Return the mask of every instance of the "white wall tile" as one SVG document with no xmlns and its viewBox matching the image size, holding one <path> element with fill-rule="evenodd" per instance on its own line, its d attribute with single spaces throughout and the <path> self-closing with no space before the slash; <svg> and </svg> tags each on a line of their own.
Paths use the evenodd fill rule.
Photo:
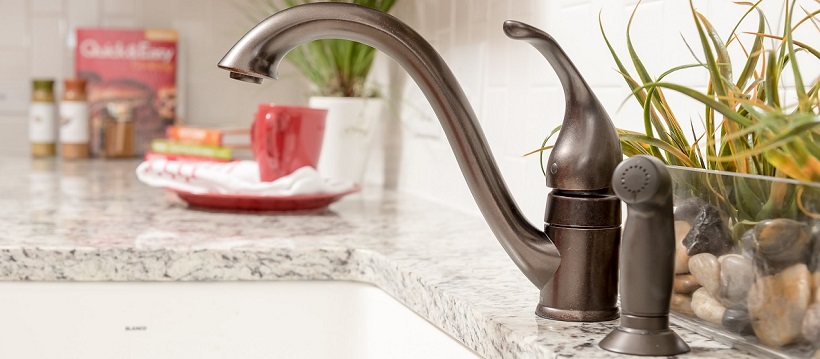
<svg viewBox="0 0 820 359">
<path fill-rule="evenodd" d="M 174 18 L 176 18 L 174 0 L 142 0 L 140 3 L 142 7 L 142 24 L 147 27 L 162 28 L 170 27 Z"/>
<path fill-rule="evenodd" d="M 105 15 L 129 15 L 133 16 L 136 11 L 136 5 L 135 0 L 103 0 L 103 10 Z"/>
<path fill-rule="evenodd" d="M 471 12 L 470 16 L 471 22 L 476 23 L 483 23 L 488 20 L 489 4 L 491 0 L 470 0 L 471 8 Z"/>
<path fill-rule="evenodd" d="M 102 16 L 100 2 L 99 0 L 66 0 L 67 4 L 66 15 L 68 19 L 69 27 L 75 29 L 78 27 L 87 27 L 100 26 Z"/>
<path fill-rule="evenodd" d="M 72 77 L 76 76 L 75 60 L 75 56 L 76 48 L 67 48 L 67 47 L 63 49 L 63 58 L 62 56 L 63 68 L 62 75 L 66 77 Z M 66 37 L 70 37 L 67 34 Z"/>
<path fill-rule="evenodd" d="M 182 0 L 174 0 L 166 10 L 171 12 L 175 19 L 199 19 L 201 20 L 208 19 L 208 21 L 213 21 L 212 14 L 213 5 L 221 1 Z M 229 3 L 226 0 L 225 3 Z"/>
<path fill-rule="evenodd" d="M 558 10 L 560 15 L 555 28 L 550 32 L 574 63 L 583 76 L 598 85 L 610 86 L 619 84 L 622 80 L 612 68 L 614 64 L 608 61 L 611 57 L 599 31 L 598 15 L 599 7 L 593 4 L 576 4 L 570 7 L 565 7 Z"/>
<path fill-rule="evenodd" d="M 510 4 L 509 11 L 509 19 L 523 22 L 528 23 L 533 23 L 533 20 L 538 16 L 534 11 L 537 6 L 537 1 L 521 1 L 519 2 L 515 2 Z"/>
<path fill-rule="evenodd" d="M 27 4 L 25 0 L 4 0 L 0 2 L 0 47 L 19 46 L 28 46 L 29 34 L 27 27 Z"/>
<path fill-rule="evenodd" d="M 18 80 L 16 81 L 0 81 L 0 115 L 4 115 L 8 116 L 15 115 L 21 115 L 27 113 L 30 101 L 30 81 Z"/>
<path fill-rule="evenodd" d="M 137 19 L 132 16 L 126 15 L 107 15 L 102 18 L 101 25 L 102 27 L 117 28 L 135 28 L 139 26 Z"/>
<path fill-rule="evenodd" d="M 31 10 L 33 14 L 60 14 L 63 10 L 63 0 L 31 0 Z"/>
<path fill-rule="evenodd" d="M 50 16 L 36 16 L 31 19 L 31 58 L 30 73 L 31 77 L 40 77 L 61 78 L 63 74 L 63 68 L 65 29 L 64 21 L 60 18 L 48 15 Z"/>
<path fill-rule="evenodd" d="M 27 5 L 27 0 L 5 0 L 0 3 L 0 15 L 8 17 L 16 16 L 21 17 L 25 17 L 26 13 Z"/>
<path fill-rule="evenodd" d="M 447 1 L 445 2 L 437 2 L 434 8 L 434 12 L 435 16 L 433 18 L 434 22 L 432 24 L 436 30 L 443 30 L 450 29 L 453 24 L 454 14 L 456 10 L 454 9 L 455 1 Z M 458 15 L 463 16 L 459 11 Z"/>
<path fill-rule="evenodd" d="M 0 47 L 0 69 L 0 81 L 29 81 L 29 58 L 27 49 L 25 47 L 15 48 L 6 48 Z"/>
<path fill-rule="evenodd" d="M 66 17 L 68 29 L 66 41 L 66 46 L 72 49 L 76 47 L 76 29 L 84 27 L 97 27 L 101 25 L 101 12 L 99 0 L 67 0 Z"/>
<path fill-rule="evenodd" d="M 27 135 L 21 134 L 27 134 L 28 128 L 28 123 L 26 115 L 14 115 L 10 116 L 4 115 L 0 115 L 0 123 L 3 130 L 0 134 L 0 154 L 5 155 L 13 155 L 28 156 L 30 148 Z"/>
<path fill-rule="evenodd" d="M 478 25 L 476 21 L 472 19 L 473 14 L 472 9 L 473 4 L 468 0 L 457 0 L 453 1 L 453 6 L 452 23 L 454 35 L 453 43 L 460 47 L 461 44 L 468 44 L 470 40 L 470 35 L 472 32 L 473 24 Z"/>
</svg>

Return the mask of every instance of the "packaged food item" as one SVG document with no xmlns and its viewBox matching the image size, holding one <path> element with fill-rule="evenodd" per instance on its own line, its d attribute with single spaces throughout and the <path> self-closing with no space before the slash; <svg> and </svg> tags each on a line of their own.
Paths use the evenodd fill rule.
<svg viewBox="0 0 820 359">
<path fill-rule="evenodd" d="M 35 79 L 32 83 L 32 100 L 30 105 L 29 118 L 29 138 L 31 145 L 31 153 L 33 157 L 49 157 L 54 156 L 56 152 L 57 132 L 57 112 L 54 94 L 54 81 L 50 79 Z"/>
<path fill-rule="evenodd" d="M 133 110 L 128 103 L 109 103 L 107 107 L 100 131 L 101 133 L 102 156 L 108 158 L 113 158 L 130 157 L 135 156 L 134 129 L 135 131 Z"/>
<path fill-rule="evenodd" d="M 89 157 L 89 141 L 90 137 L 89 118 L 89 108 L 85 89 L 86 85 L 85 80 L 76 78 L 64 80 L 64 93 L 59 107 L 60 119 L 59 135 L 61 156 L 65 159 L 80 159 Z"/>
<path fill-rule="evenodd" d="M 164 137 L 167 126 L 176 124 L 176 82 L 177 34 L 173 30 L 157 29 L 98 29 L 77 29 L 76 71 L 78 76 L 86 80 L 91 119 L 91 155 L 119 157 L 141 155 L 150 150 L 152 139 Z M 129 112 L 132 116 L 127 120 L 113 113 Z M 122 135 L 127 137 L 122 143 Z M 112 112 L 115 106 L 118 110 Z"/>
</svg>

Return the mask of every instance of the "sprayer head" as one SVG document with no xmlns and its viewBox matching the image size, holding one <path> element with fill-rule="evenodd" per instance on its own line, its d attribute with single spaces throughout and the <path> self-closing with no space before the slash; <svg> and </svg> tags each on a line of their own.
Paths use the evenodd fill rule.
<svg viewBox="0 0 820 359">
<path fill-rule="evenodd" d="M 655 157 L 641 155 L 634 156 L 620 163 L 615 169 L 612 180 L 613 189 L 616 195 L 628 204 L 657 203 L 662 203 L 665 195 L 671 185 L 671 179 L 662 162 Z"/>
</svg>

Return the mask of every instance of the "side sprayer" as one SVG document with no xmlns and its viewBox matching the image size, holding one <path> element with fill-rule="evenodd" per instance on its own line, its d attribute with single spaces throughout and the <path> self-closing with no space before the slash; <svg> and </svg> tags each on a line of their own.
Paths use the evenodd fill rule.
<svg viewBox="0 0 820 359">
<path fill-rule="evenodd" d="M 689 347 L 669 327 L 669 311 L 674 275 L 675 240 L 671 178 L 664 164 L 656 158 L 649 156 L 634 156 L 620 163 L 614 172 L 612 182 L 614 192 L 627 206 L 627 215 L 621 247 L 620 285 L 621 313 L 620 325 L 599 343 L 601 348 L 615 352 L 634 355 L 671 356 L 689 352 Z"/>
</svg>

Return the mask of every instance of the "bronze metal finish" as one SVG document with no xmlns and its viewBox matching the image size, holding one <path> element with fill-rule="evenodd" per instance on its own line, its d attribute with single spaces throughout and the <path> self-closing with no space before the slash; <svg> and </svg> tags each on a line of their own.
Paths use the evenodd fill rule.
<svg viewBox="0 0 820 359">
<path fill-rule="evenodd" d="M 669 327 L 669 312 L 674 276 L 675 242 L 671 177 L 662 161 L 650 156 L 633 156 L 620 164 L 615 170 L 612 181 L 615 192 L 628 206 L 628 214 L 623 235 L 623 243 L 620 256 L 623 264 L 620 268 L 622 279 L 620 289 L 622 315 L 619 327 L 614 330 L 599 344 L 601 348 L 614 352 L 636 355 L 671 356 L 688 352 L 689 348 Z"/>
<path fill-rule="evenodd" d="M 561 130 L 547 162 L 546 185 L 554 189 L 548 197 L 545 213 L 545 227 L 548 237 L 554 241 L 563 260 L 552 281 L 542 289 L 536 313 L 541 317 L 569 321 L 603 321 L 617 318 L 618 258 L 621 219 L 620 202 L 611 192 L 611 174 L 623 157 L 617 133 L 608 115 L 575 66 L 553 38 L 540 30 L 518 22 L 506 21 L 503 27 L 508 36 L 528 42 L 546 58 L 558 76 L 564 91 L 566 108 Z"/>
<path fill-rule="evenodd" d="M 570 60 L 550 36 L 528 25 L 512 21 L 505 22 L 504 29 L 509 37 L 528 41 L 545 56 L 560 78 L 567 98 L 567 113 L 561 135 L 550 159 L 550 173 L 546 183 L 556 189 L 552 201 L 556 210 L 547 209 L 547 218 L 561 223 L 547 224 L 547 234 L 529 223 L 520 212 L 501 175 L 472 108 L 450 69 L 431 45 L 416 32 L 398 19 L 377 10 L 345 3 L 315 3 L 289 8 L 273 15 L 250 30 L 219 62 L 219 67 L 230 71 L 233 79 L 259 84 L 264 78 L 276 78 L 278 65 L 290 50 L 306 42 L 321 39 L 346 39 L 370 45 L 386 53 L 399 63 L 419 86 L 439 119 L 472 194 L 485 219 L 507 254 L 530 281 L 542 290 L 542 303 L 537 310 L 540 315 L 563 320 L 606 320 L 618 315 L 614 306 L 617 283 L 617 254 L 620 217 L 619 206 L 610 189 L 612 171 L 622 157 L 616 133 L 604 110 Z"/>
<path fill-rule="evenodd" d="M 505 21 L 504 30 L 510 38 L 527 41 L 546 58 L 559 78 L 563 88 L 565 97 L 565 113 L 561 130 L 547 162 L 547 187 L 567 191 L 589 192 L 610 189 L 612 172 L 623 158 L 620 143 L 614 126 L 605 110 L 584 79 L 566 54 L 551 36 L 538 29 L 522 23 L 513 21 Z"/>
</svg>

